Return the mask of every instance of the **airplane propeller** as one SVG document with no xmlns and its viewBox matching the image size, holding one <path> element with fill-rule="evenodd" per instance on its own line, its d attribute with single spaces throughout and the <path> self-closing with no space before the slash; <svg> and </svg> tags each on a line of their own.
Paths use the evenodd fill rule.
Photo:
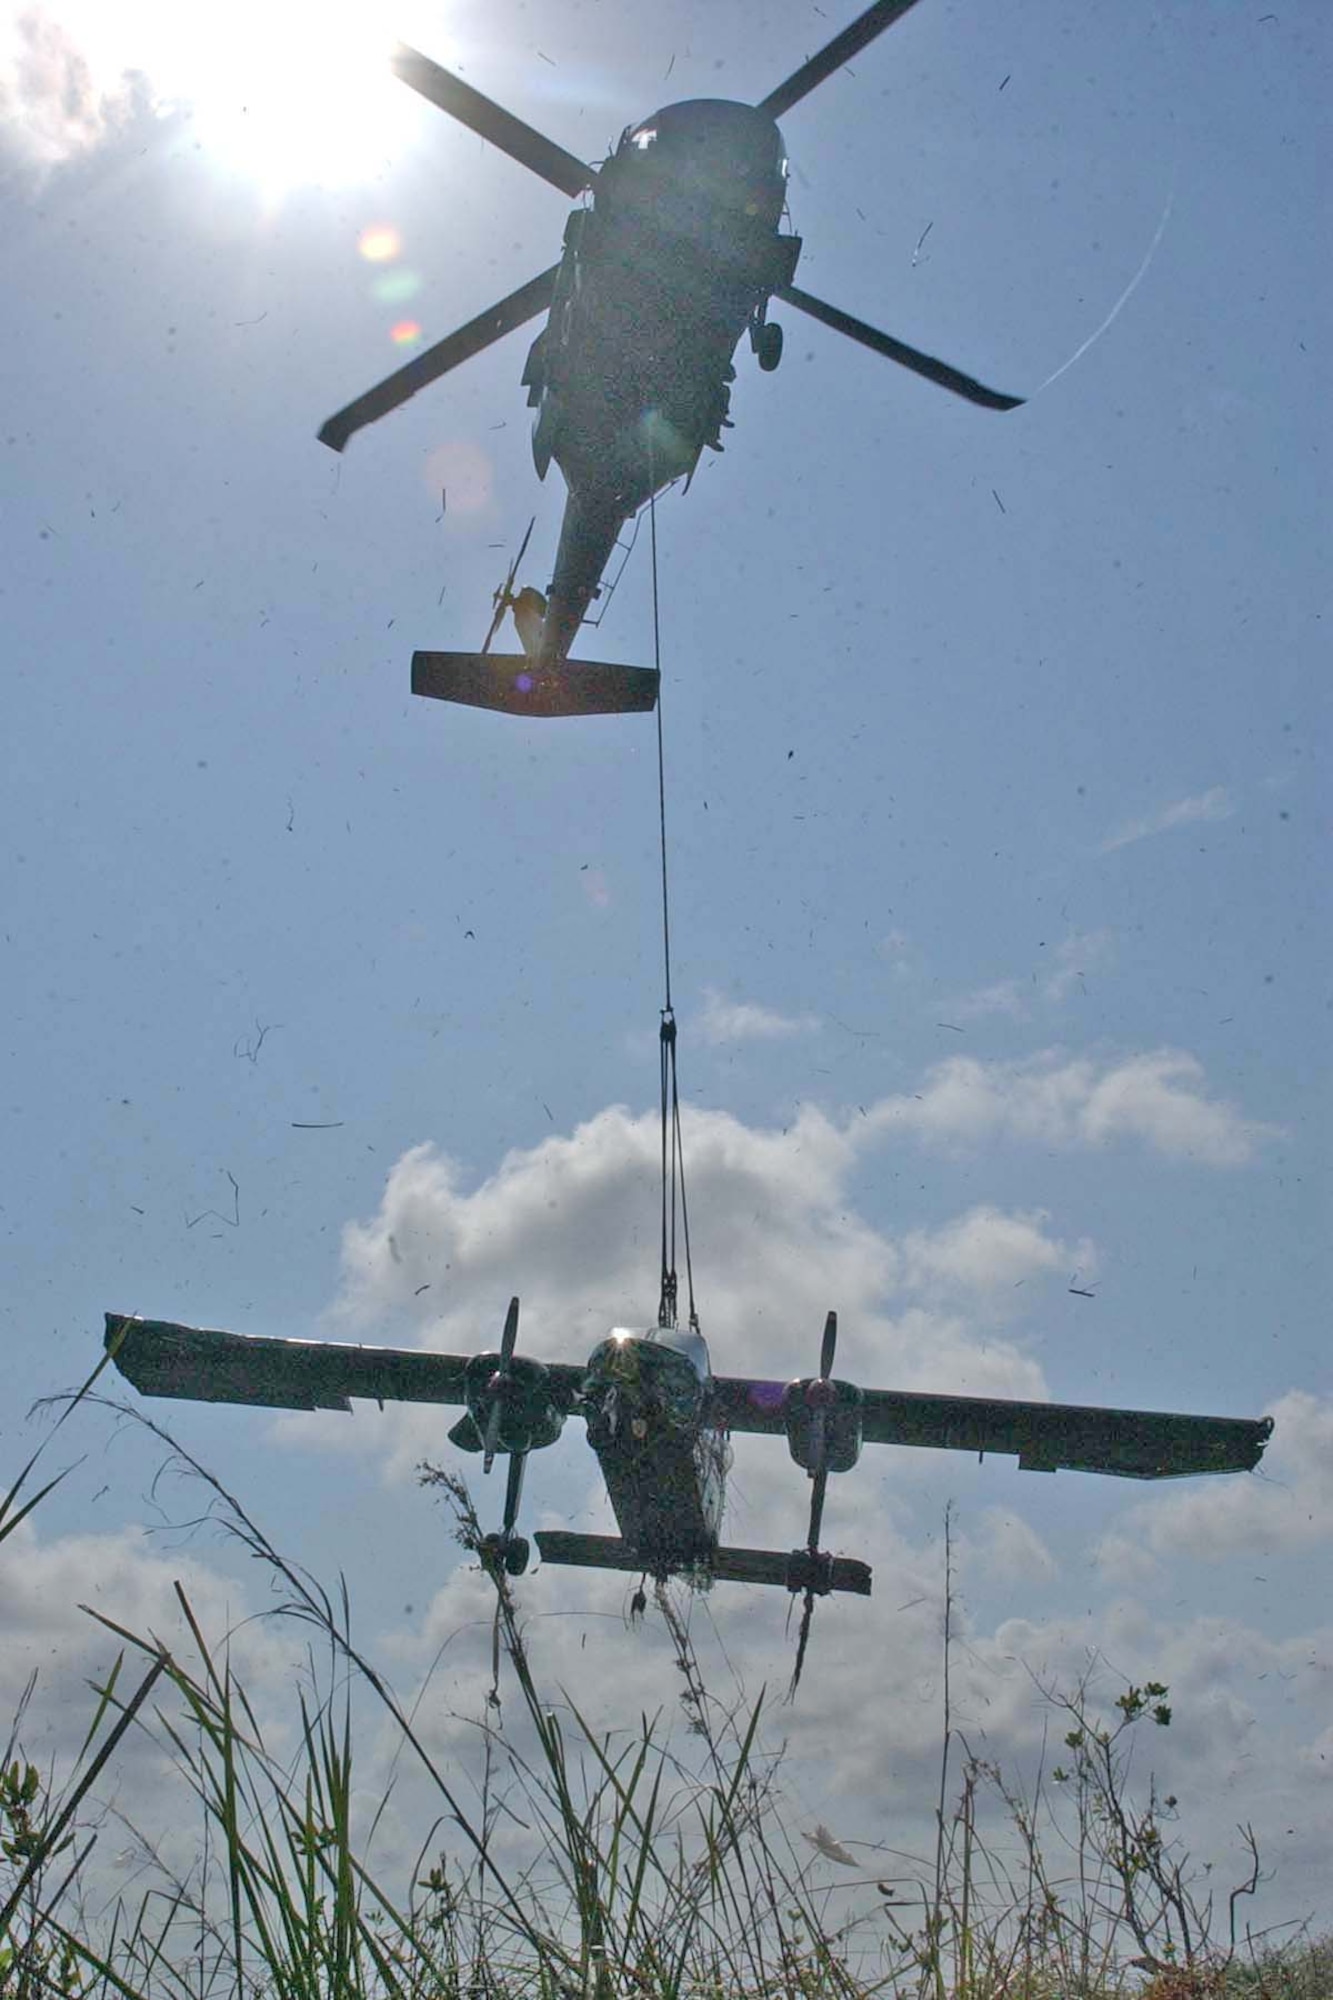
<svg viewBox="0 0 1333 2000">
<path fill-rule="evenodd" d="M 513 1378 L 512 1361 L 517 1335 L 520 1301 L 515 1295 L 509 1303 L 499 1351 L 499 1365 L 490 1378 L 486 1388 L 492 1399 L 484 1435 L 483 1471 L 489 1475 L 497 1451 L 506 1395 Z"/>
<path fill-rule="evenodd" d="M 515 1451 L 510 1454 L 501 1532 L 484 1536 L 479 1552 L 483 1562 L 501 1565 L 509 1575 L 521 1575 L 526 1568 L 530 1549 L 526 1538 L 514 1534 L 520 1502 L 528 1451 Z M 509 1304 L 499 1350 L 499 1364 L 490 1377 L 486 1390 L 492 1399 L 483 1436 L 483 1472 L 490 1474 L 499 1446 L 500 1431 L 506 1403 L 514 1379 L 512 1365 L 518 1330 L 520 1299 L 514 1295 Z"/>
<path fill-rule="evenodd" d="M 826 1595 L 831 1587 L 832 1557 L 820 1552 L 819 1543 L 829 1471 L 828 1412 L 838 1393 L 831 1379 L 837 1343 L 837 1313 L 831 1310 L 827 1314 L 820 1350 L 819 1377 L 804 1384 L 801 1394 L 811 1417 L 807 1454 L 807 1470 L 812 1483 L 810 1514 L 804 1559 L 805 1590 L 795 1663 L 788 1696 L 794 1696 L 799 1684 L 811 1627 L 816 1595 Z"/>
</svg>

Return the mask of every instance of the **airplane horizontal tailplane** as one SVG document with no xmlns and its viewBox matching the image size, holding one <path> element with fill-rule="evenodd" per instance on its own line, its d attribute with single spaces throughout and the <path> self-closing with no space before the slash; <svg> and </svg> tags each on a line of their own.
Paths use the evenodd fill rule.
<svg viewBox="0 0 1333 2000">
<path fill-rule="evenodd" d="M 700 1568 L 721 1580 L 777 1585 L 793 1590 L 806 1588 L 808 1559 L 804 1550 L 785 1552 L 718 1547 Z M 619 1537 L 590 1535 L 561 1531 L 539 1531 L 535 1536 L 543 1562 L 641 1572 L 652 1568 Z M 857 1559 L 832 1557 L 826 1573 L 828 1589 L 863 1595 L 871 1595 L 871 1568 Z"/>
<path fill-rule="evenodd" d="M 555 668 L 538 668 L 527 656 L 416 651 L 412 661 L 412 690 L 416 694 L 512 714 L 547 717 L 652 711 L 657 699 L 659 677 L 656 670 L 609 663 L 567 660 Z"/>
</svg>

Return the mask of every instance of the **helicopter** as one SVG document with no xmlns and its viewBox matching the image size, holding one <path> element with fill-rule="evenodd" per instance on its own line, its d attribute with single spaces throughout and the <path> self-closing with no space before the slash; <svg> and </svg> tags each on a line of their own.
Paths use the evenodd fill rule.
<svg viewBox="0 0 1333 2000">
<path fill-rule="evenodd" d="M 756 105 L 701 98 L 668 105 L 626 130 L 601 166 L 588 165 L 421 53 L 400 43 L 391 64 L 405 84 L 581 205 L 566 218 L 561 260 L 422 353 L 328 419 L 317 435 L 339 453 L 354 433 L 545 310 L 548 319 L 529 350 L 521 380 L 535 416 L 531 450 L 540 479 L 557 463 L 568 487 L 552 582 L 540 605 L 541 625 L 531 653 L 481 654 L 417 651 L 411 669 L 415 693 L 511 712 L 546 715 L 631 712 L 655 706 L 657 670 L 573 661 L 569 653 L 626 523 L 671 482 L 691 479 L 705 448 L 721 451 L 737 347 L 745 335 L 763 373 L 778 368 L 783 328 L 767 316 L 773 297 L 976 405 L 1004 412 L 1022 402 L 794 286 L 802 239 L 784 232 L 788 160 L 777 120 L 911 9 L 916 0 L 878 0 Z"/>
<path fill-rule="evenodd" d="M 479 1554 L 494 1574 L 522 1575 L 532 1552 L 516 1524 L 528 1455 L 556 1443 L 569 1417 L 582 1417 L 621 1534 L 613 1536 L 540 1529 L 534 1536 L 542 1562 L 683 1577 L 701 1588 L 720 1580 L 779 1586 L 806 1599 L 796 1678 L 815 1600 L 836 1591 L 870 1596 L 873 1572 L 865 1561 L 819 1548 L 828 1478 L 853 1470 L 866 1443 L 1017 1455 L 1020 1470 L 1072 1470 L 1144 1479 L 1253 1470 L 1274 1427 L 1270 1417 L 1256 1420 L 871 1389 L 834 1377 L 838 1315 L 826 1315 L 816 1375 L 789 1381 L 715 1375 L 698 1322 L 611 1329 L 582 1364 L 539 1361 L 517 1352 L 520 1300 L 509 1302 L 498 1347 L 466 1356 L 230 1333 L 107 1312 L 104 1346 L 122 1375 L 144 1395 L 289 1409 L 349 1411 L 354 1398 L 464 1406 L 448 1437 L 490 1471 L 497 1455 L 509 1458 L 501 1529 L 484 1537 Z M 805 1542 L 787 1551 L 729 1547 L 721 1542 L 732 1433 L 780 1436 L 812 1485 Z"/>
</svg>

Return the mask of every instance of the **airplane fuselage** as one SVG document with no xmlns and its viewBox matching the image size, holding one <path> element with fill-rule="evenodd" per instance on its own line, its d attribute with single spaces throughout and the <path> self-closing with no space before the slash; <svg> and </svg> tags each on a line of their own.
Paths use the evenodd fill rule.
<svg viewBox="0 0 1333 2000">
<path fill-rule="evenodd" d="M 708 1422 L 712 1383 L 706 1344 L 698 1331 L 661 1327 L 643 1331 L 615 1328 L 591 1354 L 580 1397 L 589 1443 L 596 1453 L 625 1547 L 647 1570 L 662 1574 L 707 1567 L 718 1548 L 730 1451 L 725 1434 Z"/>
</svg>

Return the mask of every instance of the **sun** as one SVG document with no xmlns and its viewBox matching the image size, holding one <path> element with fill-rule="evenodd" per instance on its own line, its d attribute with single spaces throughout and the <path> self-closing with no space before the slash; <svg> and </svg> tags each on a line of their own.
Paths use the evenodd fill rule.
<svg viewBox="0 0 1333 2000">
<path fill-rule="evenodd" d="M 223 169 L 249 181 L 268 199 L 304 186 L 340 187 L 371 181 L 408 148 L 417 125 L 410 98 L 392 76 L 388 60 L 395 38 L 382 0 L 116 0 L 43 0 L 42 18 L 86 83 L 90 103 L 110 112 L 129 95 L 130 82 L 161 114 L 187 117 L 201 149 Z"/>
<path fill-rule="evenodd" d="M 196 77 L 192 94 L 197 135 L 210 154 L 273 196 L 300 185 L 345 186 L 373 179 L 404 147 L 414 121 L 387 63 L 394 37 L 384 29 L 385 10 L 371 0 L 317 4 L 311 0 L 242 0 L 221 10 L 226 27 L 219 33 L 206 76 Z"/>
<path fill-rule="evenodd" d="M 162 9 L 164 37 L 176 42 L 171 69 L 179 68 L 178 94 L 192 112 L 196 137 L 213 158 L 272 197 L 301 186 L 346 186 L 373 179 L 404 147 L 413 122 L 387 64 L 394 37 L 384 28 L 385 9 L 371 0 L 234 0 L 213 10 L 178 5 Z"/>
</svg>

